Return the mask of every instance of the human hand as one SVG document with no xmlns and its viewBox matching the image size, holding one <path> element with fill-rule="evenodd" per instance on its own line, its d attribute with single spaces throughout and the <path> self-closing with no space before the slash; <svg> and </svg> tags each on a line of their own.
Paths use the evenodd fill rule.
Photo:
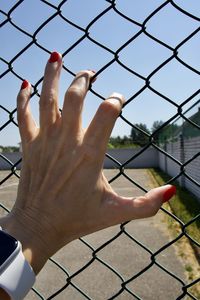
<svg viewBox="0 0 200 300">
<path fill-rule="evenodd" d="M 163 202 L 168 200 L 175 192 L 175 188 L 170 185 L 153 189 L 144 196 L 136 198 L 127 198 L 117 195 L 110 186 L 102 172 L 103 163 L 108 141 L 115 122 L 122 108 L 124 101 L 123 95 L 114 93 L 101 104 L 88 128 L 85 131 L 82 127 L 81 117 L 84 99 L 94 75 L 93 71 L 83 71 L 78 73 L 65 94 L 63 109 L 61 115 L 58 105 L 58 90 L 59 78 L 62 67 L 62 58 L 60 54 L 54 52 L 46 66 L 40 101 L 40 128 L 37 127 L 31 114 L 29 102 L 31 93 L 31 85 L 26 80 L 22 85 L 17 101 L 18 122 L 22 141 L 23 155 L 23 164 L 16 202 L 11 212 L 1 223 L 7 230 L 22 242 L 24 254 L 32 265 L 36 274 L 40 271 L 48 258 L 69 242 L 75 239 L 98 230 L 133 219 L 153 216 L 159 209 Z"/>
</svg>

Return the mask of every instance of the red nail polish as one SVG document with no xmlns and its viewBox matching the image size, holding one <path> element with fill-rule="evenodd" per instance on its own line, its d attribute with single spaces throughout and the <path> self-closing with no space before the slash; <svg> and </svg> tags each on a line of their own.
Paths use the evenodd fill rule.
<svg viewBox="0 0 200 300">
<path fill-rule="evenodd" d="M 22 90 L 28 87 L 29 83 L 27 80 L 24 80 L 21 86 L 21 90 Z"/>
<path fill-rule="evenodd" d="M 172 187 L 169 187 L 167 191 L 164 193 L 163 198 L 163 203 L 164 203 L 170 200 L 170 198 L 176 194 L 176 187 L 174 186 L 170 186 Z"/>
<path fill-rule="evenodd" d="M 60 57 L 60 56 L 58 52 L 52 52 L 50 58 L 49 59 L 49 63 L 53 63 L 58 61 Z"/>
</svg>

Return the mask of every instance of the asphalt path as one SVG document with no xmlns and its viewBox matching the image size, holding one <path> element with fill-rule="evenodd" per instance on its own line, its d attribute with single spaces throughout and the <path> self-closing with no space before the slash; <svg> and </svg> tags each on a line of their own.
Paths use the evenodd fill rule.
<svg viewBox="0 0 200 300">
<path fill-rule="evenodd" d="M 135 220 L 127 224 L 124 228 L 124 232 L 120 231 L 120 226 L 115 226 L 88 236 L 84 238 L 85 243 L 79 240 L 74 241 L 59 251 L 53 258 L 55 262 L 50 261 L 46 265 L 37 278 L 35 288 L 42 294 L 43 298 L 38 297 L 32 290 L 25 299 L 30 300 L 46 299 L 57 291 L 65 286 L 67 277 L 72 276 L 70 283 L 62 292 L 53 298 L 57 300 L 75 300 L 88 299 L 101 300 L 110 299 L 127 300 L 132 299 L 155 300 L 176 300 L 182 293 L 182 285 L 180 281 L 174 278 L 162 269 L 163 267 L 180 278 L 185 281 L 184 269 L 173 245 L 155 256 L 155 263 L 152 263 L 152 253 L 154 253 L 170 241 L 167 226 L 163 220 L 163 212 L 159 212 L 156 216 L 147 219 Z M 13 176 L 0 187 L 0 202 L 10 208 L 15 201 L 17 188 L 17 179 Z M 120 176 L 111 184 L 117 193 L 126 196 L 133 196 L 142 195 L 141 191 L 124 177 Z M 153 187 L 153 181 L 147 170 L 125 170 L 127 175 L 148 190 Z M 105 170 L 105 174 L 108 179 L 112 178 L 119 172 L 116 170 Z M 0 179 L 6 176 L 7 172 L 0 172 Z M 56 262 L 63 266 L 63 271 L 55 265 Z M 0 208 L 1 216 L 4 211 Z M 115 298 L 111 297 L 118 294 Z M 83 268 L 82 272 L 78 271 Z M 122 289 L 123 293 L 119 293 Z"/>
</svg>

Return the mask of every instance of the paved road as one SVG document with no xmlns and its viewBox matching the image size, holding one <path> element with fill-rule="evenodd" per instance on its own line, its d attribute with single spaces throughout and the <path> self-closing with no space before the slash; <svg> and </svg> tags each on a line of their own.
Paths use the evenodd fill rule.
<svg viewBox="0 0 200 300">
<path fill-rule="evenodd" d="M 128 280 L 145 268 L 151 264 L 151 254 L 135 242 L 138 241 L 153 252 L 157 251 L 161 247 L 169 241 L 166 225 L 162 219 L 162 211 L 154 217 L 147 219 L 133 221 L 126 225 L 126 231 L 128 234 L 123 233 L 116 239 L 105 247 L 98 251 L 96 258 L 85 270 L 72 279 L 72 284 L 54 299 L 59 300 L 79 300 L 87 298 L 76 290 L 73 286 L 78 286 L 84 293 L 88 295 L 88 299 L 101 300 L 109 299 L 120 290 L 121 286 L 122 280 Z M 154 264 L 144 273 L 136 279 L 127 284 L 124 292 L 114 298 L 120 300 L 138 299 L 126 290 L 129 290 L 143 300 L 175 300 L 181 293 L 181 283 L 164 272 L 158 265 Z M 93 259 L 92 250 L 80 241 L 75 241 L 57 253 L 54 257 L 59 263 L 66 268 L 70 275 L 75 273 Z M 48 297 L 66 284 L 66 277 L 63 271 L 57 268 L 52 262 L 48 262 L 46 266 L 39 275 L 35 287 L 41 292 L 44 297 Z M 173 246 L 156 256 L 156 262 L 160 264 L 184 280 L 185 280 L 184 271 Z M 120 226 L 116 226 L 88 236 L 84 239 L 95 250 L 120 232 Z M 111 184 L 117 192 L 125 196 L 134 196 L 142 193 L 135 187 L 122 176 Z M 152 186 L 152 180 L 147 170 L 125 170 L 130 177 L 149 190 Z M 15 180 L 10 179 L 11 186 L 6 188 L 0 189 L 0 202 L 4 201 L 8 206 L 12 205 L 12 200 L 15 199 L 16 189 Z M 106 170 L 105 173 L 109 180 L 118 172 L 114 170 Z M 25 300 L 35 300 L 40 299 L 31 291 Z M 117 276 L 114 271 L 108 269 L 109 264 L 121 276 Z M 133 237 L 132 241 L 128 235 Z"/>
</svg>

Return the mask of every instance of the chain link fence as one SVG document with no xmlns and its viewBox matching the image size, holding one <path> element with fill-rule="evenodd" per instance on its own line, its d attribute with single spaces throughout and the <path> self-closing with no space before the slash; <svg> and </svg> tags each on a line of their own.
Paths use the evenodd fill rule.
<svg viewBox="0 0 200 300">
<path fill-rule="evenodd" d="M 200 162 L 200 158 L 198 155 L 194 160 L 194 157 L 198 152 L 200 144 L 200 133 L 197 127 L 192 125 L 193 123 L 199 126 L 200 124 L 200 110 L 199 106 L 200 100 L 198 100 L 187 109 L 187 110 L 183 112 L 184 116 L 187 116 L 186 120 L 182 119 L 180 116 L 176 119 L 169 125 L 162 130 L 158 136 L 157 143 L 167 152 L 174 157 L 183 164 L 193 157 L 192 161 L 188 164 L 185 165 L 183 176 L 179 177 L 178 180 L 179 184 L 184 188 L 185 187 L 189 190 L 195 195 L 196 195 L 198 199 L 200 195 L 198 182 L 200 178 L 199 168 Z M 159 167 L 163 170 L 169 175 L 174 176 L 177 174 L 180 167 L 165 156 L 160 154 L 160 162 Z M 193 179 L 188 179 L 185 173 Z M 194 184 L 194 180 L 198 183 Z"/>
<path fill-rule="evenodd" d="M 137 1 L 117 1 L 112 0 L 98 1 L 74 1 L 70 0 L 58 1 L 33 1 L 21 0 L 19 1 L 0 2 L 0 39 L 4 46 L 8 44 L 8 53 L 0 50 L 0 82 L 1 87 L 0 120 L 0 132 L 1 136 L 16 134 L 18 125 L 16 119 L 16 108 L 10 90 L 17 92 L 21 81 L 25 78 L 31 80 L 33 89 L 32 100 L 33 105 L 38 102 L 42 80 L 42 68 L 52 50 L 57 50 L 61 48 L 64 62 L 63 71 L 67 79 L 71 80 L 75 74 L 74 68 L 70 66 L 70 58 L 83 62 L 85 58 L 81 49 L 85 47 L 93 62 L 101 57 L 96 74 L 101 81 L 105 74 L 117 66 L 119 78 L 126 73 L 127 78 L 133 79 L 138 82 L 129 93 L 124 109 L 119 118 L 129 129 L 134 128 L 148 137 L 147 143 L 133 156 L 123 163 L 107 154 L 107 158 L 112 160 L 116 173 L 108 180 L 113 183 L 120 178 L 124 178 L 133 186 L 144 192 L 148 189 L 128 174 L 126 166 L 150 147 L 156 148 L 159 152 L 178 164 L 179 170 L 167 183 L 171 183 L 184 176 L 200 189 L 200 183 L 193 179 L 187 172 L 187 167 L 200 155 L 199 151 L 182 163 L 170 154 L 155 141 L 157 134 L 179 117 L 199 131 L 200 126 L 185 116 L 184 111 L 200 96 L 200 89 L 198 89 L 200 72 L 197 61 L 180 55 L 183 48 L 194 47 L 193 42 L 196 38 L 198 46 L 200 40 L 199 11 L 188 7 L 184 1 L 149 1 L 150 4 L 146 10 L 145 1 L 140 1 L 144 8 L 144 12 L 141 18 L 134 17 L 133 10 L 137 16 Z M 194 280 L 185 281 L 158 260 L 159 255 L 164 255 L 165 251 L 184 237 L 197 248 L 200 246 L 199 242 L 189 235 L 187 230 L 190 225 L 200 220 L 200 214 L 196 215 L 186 224 L 176 216 L 162 207 L 160 212 L 167 215 L 180 226 L 180 233 L 174 238 L 153 250 L 128 231 L 129 223 L 120 225 L 114 235 L 96 247 L 92 246 L 87 239 L 80 239 L 80 244 L 90 252 L 90 259 L 70 274 L 66 266 L 51 257 L 50 262 L 60 271 L 59 276 L 65 277 L 63 287 L 56 287 L 48 299 L 65 299 L 65 294 L 68 289 L 75 289 L 79 295 L 79 299 L 104 299 L 101 294 L 93 298 L 75 283 L 74 279 L 85 272 L 92 265 L 99 263 L 101 267 L 109 270 L 118 281 L 116 289 L 105 299 L 152 299 L 147 296 L 143 298 L 135 292 L 134 285 L 146 272 L 155 267 L 175 281 L 180 285 L 179 294 L 175 299 L 199 299 L 191 292 L 191 288 L 199 285 L 200 277 Z M 162 125 L 151 133 L 146 133 L 134 125 L 134 120 L 125 116 L 124 112 L 127 108 L 132 109 L 137 100 L 144 96 L 146 92 L 173 108 L 173 113 Z M 124 237 L 142 252 L 148 254 L 150 261 L 146 265 L 142 264 L 139 270 L 125 278 L 111 265 L 98 254 L 103 250 L 112 251 L 112 244 Z M 154 80 L 162 77 L 162 71 L 174 62 L 187 73 L 195 77 L 194 83 L 190 80 L 190 87 L 186 97 L 178 101 L 177 92 L 175 96 L 166 94 L 154 84 Z M 153 49 L 158 46 L 159 51 L 166 51 L 163 59 L 150 67 L 145 64 L 143 73 L 137 70 L 129 60 L 122 59 L 123 55 L 131 47 L 137 46 L 137 42 L 143 38 L 148 41 L 149 48 L 145 50 L 145 56 L 150 52 L 151 44 Z M 62 42 L 54 36 L 47 40 L 40 38 L 50 31 L 56 20 L 62 24 L 61 28 L 70 27 L 74 36 L 66 38 L 64 35 Z M 22 159 L 13 162 L 0 152 L 0 159 L 6 162 L 9 170 L 0 180 L 1 186 L 14 177 L 20 178 L 17 168 Z M 152 33 L 151 26 L 155 21 L 160 28 L 162 24 L 168 22 L 168 26 L 174 26 L 173 30 L 181 33 L 177 41 L 173 37 L 173 32 L 170 32 L 173 42 L 170 42 L 170 35 L 166 38 L 167 33 L 163 30 L 163 35 L 158 36 Z M 185 22 L 192 25 L 187 32 L 178 28 L 178 22 L 171 25 L 168 16 L 168 10 L 172 11 Z M 82 18 L 70 17 L 70 11 L 81 10 L 82 5 L 88 4 L 91 8 L 87 13 L 87 17 L 82 10 Z M 98 104 L 105 99 L 105 95 L 94 86 L 90 88 L 90 92 Z M 41 64 L 41 71 L 35 75 L 29 68 L 28 57 L 35 61 L 35 65 Z M 13 44 L 5 32 L 8 28 L 10 32 L 19 37 L 20 43 Z M 109 18 L 112 13 L 122 31 L 122 36 L 118 29 L 109 24 Z M 35 21 L 33 27 L 29 32 L 27 24 L 23 24 L 23 19 L 29 19 L 30 16 Z M 104 31 L 104 35 L 109 37 L 105 43 L 101 42 L 98 38 L 98 30 Z M 35 299 L 46 299 L 41 292 L 33 288 Z M 29 16 L 25 18 L 24 11 L 30 4 Z M 122 29 L 125 22 L 129 28 L 129 35 Z M 113 33 L 117 36 L 113 46 L 110 39 Z M 9 211 L 4 204 L 0 202 L 1 210 Z M 12 83 L 9 90 L 5 84 L 5 80 Z M 18 64 L 23 65 L 22 71 L 18 71 Z M 117 88 L 121 93 L 120 83 Z M 54 39 L 54 46 L 50 41 Z M 163 85 L 168 84 L 165 79 Z M 130 61 L 135 61 L 133 56 Z M 143 60 L 139 63 L 143 66 Z M 171 289 L 167 285 L 165 289 Z M 126 10 L 126 6 L 131 9 Z"/>
</svg>

